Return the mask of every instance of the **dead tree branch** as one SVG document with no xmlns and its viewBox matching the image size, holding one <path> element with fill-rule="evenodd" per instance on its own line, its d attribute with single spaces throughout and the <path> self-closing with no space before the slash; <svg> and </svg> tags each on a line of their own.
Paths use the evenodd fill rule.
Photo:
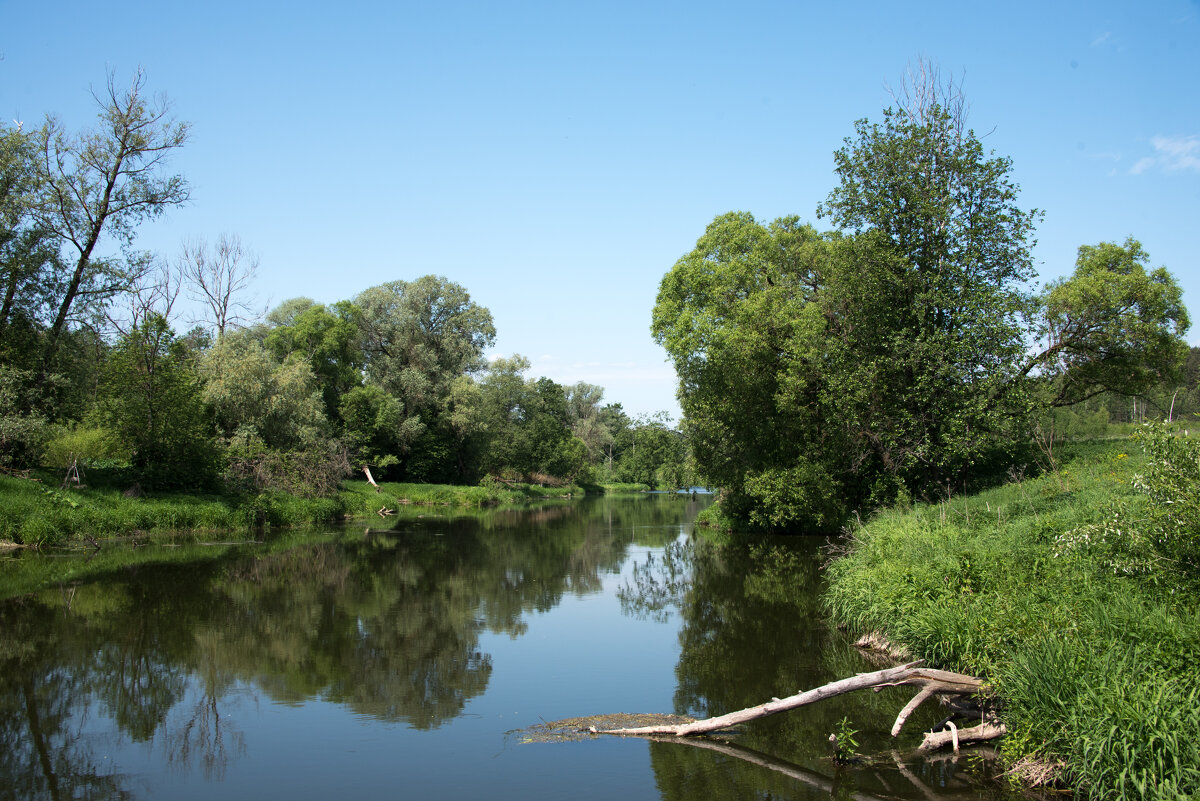
<svg viewBox="0 0 1200 801">
<path fill-rule="evenodd" d="M 964 674 L 920 667 L 920 661 L 906 664 L 835 681 L 783 699 L 773 699 L 769 702 L 723 715 L 692 722 L 600 730 L 592 729 L 593 733 L 632 736 L 668 735 L 676 737 L 685 737 L 728 729 L 743 723 L 807 705 L 832 697 L 868 688 L 877 690 L 890 686 L 910 685 L 920 687 L 919 692 L 900 712 L 890 733 L 896 737 L 907 720 L 920 704 L 932 697 L 937 697 L 960 713 L 971 707 L 963 700 L 977 695 L 984 689 L 981 680 Z M 973 742 L 1003 736 L 1004 726 L 985 719 L 979 727 L 958 731 L 942 732 L 927 734 L 921 746 L 921 750 L 931 750 L 952 743 Z"/>
</svg>

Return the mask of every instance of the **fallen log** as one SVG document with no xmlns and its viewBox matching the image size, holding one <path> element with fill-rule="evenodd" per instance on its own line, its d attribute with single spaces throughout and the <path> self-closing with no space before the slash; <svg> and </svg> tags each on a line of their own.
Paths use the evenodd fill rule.
<svg viewBox="0 0 1200 801">
<path fill-rule="evenodd" d="M 918 750 L 923 751 L 936 750 L 952 744 L 957 753 L 960 744 L 986 741 L 1002 737 L 1006 732 L 1005 726 L 1001 723 L 985 722 L 972 728 L 962 729 L 955 728 L 953 723 L 948 724 L 951 728 L 947 731 L 930 732 L 925 734 Z"/>
<path fill-rule="evenodd" d="M 679 725 L 660 725 L 600 731 L 596 733 L 622 735 L 639 735 L 664 734 L 682 737 L 728 729 L 736 725 L 800 707 L 831 697 L 862 689 L 895 683 L 904 679 L 919 662 L 863 674 L 833 682 L 783 699 L 773 699 L 769 702 L 723 715 Z"/>
<path fill-rule="evenodd" d="M 832 682 L 783 699 L 776 698 L 763 704 L 707 719 L 682 723 L 667 723 L 628 728 L 601 729 L 589 728 L 591 733 L 630 736 L 665 735 L 683 737 L 714 732 L 847 693 L 869 688 L 877 691 L 888 686 L 912 685 L 920 688 L 916 696 L 901 710 L 891 731 L 893 737 L 898 735 L 906 721 L 920 704 L 932 697 L 938 697 L 960 711 L 967 709 L 961 702 L 961 697 L 977 695 L 984 686 L 978 678 L 963 674 L 921 667 L 921 661 L 917 661 Z M 921 750 L 932 750 L 952 743 L 973 742 L 1001 736 L 1005 733 L 1002 725 L 984 720 L 981 726 L 960 731 L 952 727 L 951 731 L 926 734 Z"/>
</svg>

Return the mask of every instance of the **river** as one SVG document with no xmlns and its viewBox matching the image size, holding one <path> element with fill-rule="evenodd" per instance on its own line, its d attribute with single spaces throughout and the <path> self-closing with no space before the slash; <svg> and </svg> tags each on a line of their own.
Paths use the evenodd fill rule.
<svg viewBox="0 0 1200 801">
<path fill-rule="evenodd" d="M 732 735 L 694 745 L 604 736 L 542 742 L 529 728 L 561 718 L 623 712 L 716 715 L 874 668 L 819 612 L 821 542 L 803 538 L 718 549 L 690 532 L 707 496 L 654 495 L 579 499 L 523 510 L 450 513 L 442 509 L 407 509 L 380 528 L 285 533 L 260 542 L 158 546 L 105 545 L 103 563 L 92 553 L 15 554 L 0 562 L 0 571 L 47 571 L 59 577 L 39 591 L 0 602 L 0 799 L 323 799 L 328 798 L 621 799 L 1000 798 L 1005 795 L 980 753 L 922 759 L 910 752 L 937 712 L 910 721 L 911 731 L 892 744 L 886 734 L 911 688 L 847 696 L 747 725 Z M 840 768 L 830 759 L 826 738 L 844 719 L 870 760 Z"/>
</svg>

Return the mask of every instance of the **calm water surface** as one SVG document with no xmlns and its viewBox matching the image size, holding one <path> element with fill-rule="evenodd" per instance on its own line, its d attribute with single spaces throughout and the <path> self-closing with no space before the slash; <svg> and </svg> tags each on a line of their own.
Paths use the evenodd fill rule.
<svg viewBox="0 0 1200 801">
<path fill-rule="evenodd" d="M 875 667 L 823 623 L 816 600 L 820 579 L 818 541 L 717 549 L 689 536 L 692 520 L 708 499 L 661 495 L 580 500 L 531 510 L 450 517 L 414 510 L 385 530 L 355 528 L 321 534 L 291 534 L 262 544 L 127 550 L 127 562 L 84 574 L 86 554 L 55 558 L 26 553 L 0 563 L 0 570 L 30 569 L 28 560 L 57 558 L 56 570 L 88 575 L 0 605 L 0 797 L 18 799 L 322 799 L 326 798 L 623 799 L 1000 798 L 979 756 L 923 761 L 909 755 L 928 719 L 911 720 L 912 734 L 893 745 L 885 735 L 911 689 L 844 697 L 748 725 L 730 737 L 685 744 L 602 737 L 567 742 L 525 743 L 525 728 L 561 718 L 619 712 L 720 714 Z M 860 733 L 861 751 L 879 755 L 866 764 L 837 769 L 828 758 L 826 738 L 844 716 Z"/>
</svg>

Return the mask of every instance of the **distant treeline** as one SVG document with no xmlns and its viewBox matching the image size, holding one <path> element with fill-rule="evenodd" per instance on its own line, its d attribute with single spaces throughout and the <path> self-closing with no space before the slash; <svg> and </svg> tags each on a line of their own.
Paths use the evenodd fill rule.
<svg viewBox="0 0 1200 801">
<path fill-rule="evenodd" d="M 188 181 L 166 170 L 168 157 L 188 140 L 188 124 L 173 120 L 166 102 L 148 97 L 140 72 L 126 91 L 110 75 L 95 127 L 71 136 L 53 116 L 40 127 L 0 126 L 0 467 L 83 464 L 131 467 L 144 489 L 179 488 L 273 489 L 308 495 L 330 493 L 346 475 L 368 466 L 378 480 L 473 483 L 488 477 L 553 484 L 615 481 L 670 487 L 688 482 L 685 442 L 663 414 L 633 419 L 616 403 L 604 403 L 602 387 L 528 378 L 529 362 L 520 355 L 487 363 L 482 356 L 497 335 L 489 311 L 471 301 L 467 289 L 438 275 L 388 282 L 328 307 L 305 298 L 288 299 L 259 321 L 249 305 L 257 261 L 235 235 L 184 243 L 178 256 L 167 258 L 133 249 L 138 225 L 188 201 Z M 200 313 L 180 326 L 177 299 L 188 296 Z"/>
</svg>

